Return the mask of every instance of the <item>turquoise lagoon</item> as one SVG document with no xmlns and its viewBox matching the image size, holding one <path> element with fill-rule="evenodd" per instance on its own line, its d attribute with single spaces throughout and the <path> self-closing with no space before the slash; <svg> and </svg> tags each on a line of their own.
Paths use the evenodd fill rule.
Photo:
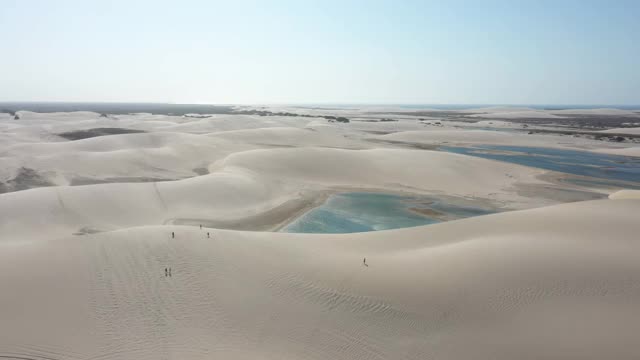
<svg viewBox="0 0 640 360">
<path fill-rule="evenodd" d="M 322 205 L 306 213 L 282 229 L 283 232 L 302 233 L 347 233 L 373 231 L 426 225 L 443 221 L 491 213 L 496 211 L 485 208 L 475 207 L 468 204 L 454 204 L 440 197 L 399 195 L 383 193 L 367 192 L 347 192 L 333 195 Z"/>
</svg>

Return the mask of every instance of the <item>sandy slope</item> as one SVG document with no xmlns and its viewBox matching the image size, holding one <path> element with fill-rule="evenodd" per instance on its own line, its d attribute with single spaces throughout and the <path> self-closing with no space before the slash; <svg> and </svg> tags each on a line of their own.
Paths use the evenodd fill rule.
<svg viewBox="0 0 640 360">
<path fill-rule="evenodd" d="M 629 199 L 636 199 L 640 200 L 640 190 L 632 190 L 626 189 L 624 190 L 620 190 L 613 193 L 609 195 L 609 198 L 614 200 Z"/>
<path fill-rule="evenodd" d="M 457 196 L 504 208 L 528 208 L 558 203 L 542 194 L 554 186 L 538 177 L 546 171 L 473 157 L 423 149 L 436 144 L 506 144 L 633 152 L 636 148 L 601 149 L 597 142 L 558 136 L 515 134 L 424 125 L 418 121 L 329 123 L 325 119 L 275 116 L 219 115 L 203 118 L 137 114 L 104 117 L 90 112 L 51 114 L 20 112 L 21 120 L 0 115 L 0 180 L 7 184 L 19 173 L 23 182 L 37 175 L 56 185 L 68 185 L 79 178 L 114 183 L 83 186 L 51 186 L 0 194 L 0 357 L 33 360 L 95 359 L 496 359 L 638 359 L 640 284 L 639 201 L 635 191 L 613 193 L 610 200 L 582 202 L 479 217 L 416 228 L 346 235 L 311 235 L 223 230 L 270 230 L 322 201 L 330 192 L 356 189 Z M 136 129 L 146 133 L 112 135 L 67 142 L 57 133 L 101 127 Z M 307 109 L 308 113 L 368 117 L 361 109 Z M 481 122 L 477 126 L 510 124 Z M 177 181 L 152 182 L 161 177 Z M 132 178 L 149 182 L 130 184 Z M 484 109 L 501 114 L 508 110 Z"/>
<path fill-rule="evenodd" d="M 550 359 L 639 359 L 640 253 L 638 216 L 639 200 L 602 200 L 486 216 L 411 229 L 347 235 L 303 235 L 224 231 L 172 226 L 135 228 L 50 242 L 0 243 L 0 315 L 0 355 L 34 359 L 256 359 Z M 164 267 L 172 268 L 172 277 L 165 277 Z M 206 239 L 206 230 L 212 233 L 214 239 Z M 365 255 L 369 267 L 361 265 Z"/>
<path fill-rule="evenodd" d="M 154 133 L 128 134 L 97 137 L 67 142 L 26 143 L 10 146 L 0 152 L 1 176 L 9 179 L 21 168 L 37 169 L 41 175 L 56 185 L 69 185 L 75 180 L 100 182 L 115 178 L 123 178 L 176 179 L 195 176 L 194 168 L 205 168 L 211 163 L 235 151 L 253 148 L 221 139 L 182 133 L 158 132 Z"/>
<path fill-rule="evenodd" d="M 311 146 L 341 148 L 367 148 L 373 146 L 354 138 L 348 133 L 339 128 L 326 126 L 317 126 L 312 125 L 306 128 L 290 127 L 272 127 L 215 132 L 206 135 L 208 136 L 238 143 L 268 146 L 299 147 L 307 147 Z"/>
<path fill-rule="evenodd" d="M 612 108 L 599 108 L 597 109 L 574 109 L 554 110 L 548 111 L 554 114 L 559 114 L 582 115 L 601 115 L 622 116 L 639 117 L 640 115 L 637 111 L 633 110 L 628 110 Z"/>
<path fill-rule="evenodd" d="M 604 130 L 600 132 L 607 133 L 628 134 L 632 134 L 637 135 L 635 134 L 640 134 L 640 127 L 635 127 L 631 128 L 617 128 L 605 130 Z"/>
<path fill-rule="evenodd" d="M 495 118 L 499 118 L 506 119 L 511 118 L 515 119 L 520 118 L 552 119 L 554 118 L 558 119 L 566 117 L 568 115 L 607 116 L 625 116 L 634 118 L 640 116 L 636 111 L 611 108 L 587 109 L 574 109 L 552 110 L 533 109 L 524 107 L 520 108 L 516 107 L 487 107 L 481 108 L 456 111 L 462 113 L 473 113 L 468 117 Z"/>
<path fill-rule="evenodd" d="M 531 110 L 523 110 L 521 111 L 503 111 L 489 112 L 469 115 L 468 117 L 488 118 L 507 119 L 532 118 L 541 119 L 539 118 L 552 119 L 559 119 L 564 117 L 555 115 L 545 111 Z"/>
<path fill-rule="evenodd" d="M 597 149 L 593 151 L 615 155 L 631 156 L 640 157 L 640 146 L 634 146 L 636 147 L 632 147 L 617 149 Z"/>
<path fill-rule="evenodd" d="M 316 197 L 325 192 L 343 188 L 372 189 L 418 193 L 443 193 L 454 196 L 472 197 L 504 203 L 516 208 L 539 206 L 550 202 L 518 195 L 516 185 L 540 183 L 536 177 L 544 171 L 511 164 L 443 152 L 397 149 L 351 150 L 313 147 L 251 150 L 232 154 L 210 166 L 211 174 L 177 181 L 132 184 L 120 183 L 70 187 L 51 187 L 0 194 L 0 240 L 57 238 L 74 233 L 111 230 L 126 227 L 181 221 L 209 224 L 213 226 L 238 228 L 238 224 L 246 223 L 244 228 L 258 229 L 276 225 L 279 221 L 265 219 L 269 212 L 281 207 L 293 210 L 311 205 Z M 461 172 L 472 172 L 474 177 L 460 177 Z M 261 225 L 254 227 L 253 221 Z M 47 224 L 46 232 L 41 228 Z"/>
<path fill-rule="evenodd" d="M 554 135 L 528 135 L 521 133 L 516 133 L 482 130 L 440 129 L 442 130 L 428 130 L 402 131 L 375 137 L 376 139 L 384 141 L 429 145 L 471 145 L 475 144 L 508 145 L 539 147 L 548 147 L 597 152 L 631 156 L 640 156 L 640 147 L 633 144 L 628 144 L 623 147 L 617 145 L 605 144 L 601 141 Z"/>
<path fill-rule="evenodd" d="M 120 179 L 124 181 L 142 181 L 177 179 L 195 176 L 194 169 L 206 170 L 208 166 L 232 153 L 269 146 L 315 146 L 349 148 L 363 148 L 372 146 L 356 139 L 350 139 L 335 129 L 322 129 L 287 127 L 268 127 L 263 128 L 213 132 L 201 135 L 178 132 L 159 131 L 155 132 L 104 136 L 72 141 L 39 142 L 31 141 L 20 141 L 12 137 L 6 140 L 7 146 L 0 149 L 0 181 L 13 178 L 22 168 L 37 169 L 38 174 L 54 185 L 63 185 L 88 183 L 111 182 Z"/>
</svg>

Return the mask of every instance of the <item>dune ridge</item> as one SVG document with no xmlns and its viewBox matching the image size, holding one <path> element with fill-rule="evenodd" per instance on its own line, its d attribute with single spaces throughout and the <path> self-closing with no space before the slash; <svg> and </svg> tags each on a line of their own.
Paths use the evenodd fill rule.
<svg viewBox="0 0 640 360">
<path fill-rule="evenodd" d="M 350 116 L 350 123 L 329 123 L 325 119 L 299 116 L 217 115 L 179 116 L 151 114 L 103 115 L 87 112 L 54 114 L 20 113 L 21 119 L 0 115 L 0 231 L 0 358 L 29 360 L 128 359 L 476 359 L 480 360 L 545 359 L 638 359 L 640 284 L 640 232 L 638 191 L 597 189 L 564 181 L 567 174 L 435 150 L 440 145 L 510 144 L 601 151 L 635 152 L 633 144 L 604 145 L 594 140 L 537 134 L 512 133 L 514 125 L 506 121 L 451 122 L 358 109 L 303 109 L 297 114 Z M 294 234 L 274 232 L 337 192 L 367 191 L 463 200 L 506 212 L 411 228 L 351 234 Z M 58 135 L 72 130 L 100 135 L 72 141 Z M 118 129 L 135 129 L 143 132 L 122 135 Z M 608 200 L 580 201 L 610 195 Z"/>
<path fill-rule="evenodd" d="M 160 358 L 165 357 L 192 359 L 217 357 L 236 358 L 404 358 L 408 359 L 443 358 L 512 359 L 515 353 L 525 359 L 543 358 L 600 359 L 614 352 L 617 359 L 636 359 L 640 354 L 635 344 L 639 324 L 636 318 L 627 316 L 640 302 L 640 271 L 637 214 L 640 204 L 637 200 L 599 200 L 478 217 L 415 228 L 348 235 L 311 235 L 229 231 L 179 226 L 144 226 L 41 243 L 0 244 L 0 275 L 0 286 L 3 290 L 2 309 L 22 309 L 20 314 L 5 313 L 0 331 L 0 355 L 29 358 L 78 359 Z M 163 268 L 172 267 L 172 277 L 165 277 Z M 368 266 L 361 264 L 366 255 Z"/>
</svg>

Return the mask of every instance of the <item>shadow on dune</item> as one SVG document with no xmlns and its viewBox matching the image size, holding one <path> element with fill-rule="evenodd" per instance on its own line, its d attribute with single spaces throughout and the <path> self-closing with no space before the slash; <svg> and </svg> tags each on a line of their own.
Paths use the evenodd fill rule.
<svg viewBox="0 0 640 360">
<path fill-rule="evenodd" d="M 146 131 L 130 129 L 122 128 L 94 128 L 92 129 L 82 130 L 66 132 L 58 134 L 57 135 L 66 139 L 71 140 L 78 140 L 102 136 L 133 133 L 143 133 Z"/>
<path fill-rule="evenodd" d="M 9 180 L 4 183 L 0 183 L 0 193 L 4 193 L 17 191 L 40 187 L 51 186 L 55 185 L 48 180 L 33 169 L 24 167 L 21 167 L 18 171 L 15 177 Z"/>
</svg>

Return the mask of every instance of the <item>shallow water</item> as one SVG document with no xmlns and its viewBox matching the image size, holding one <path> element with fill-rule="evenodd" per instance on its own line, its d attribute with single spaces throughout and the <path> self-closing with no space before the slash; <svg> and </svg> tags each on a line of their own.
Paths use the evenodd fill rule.
<svg viewBox="0 0 640 360">
<path fill-rule="evenodd" d="M 442 146 L 441 150 L 468 155 L 514 163 L 522 165 L 589 177 L 638 183 L 640 183 L 640 158 L 593 153 L 591 152 L 546 148 L 511 146 L 485 146 L 463 147 L 452 147 Z M 608 184 L 622 187 L 629 187 L 622 184 Z"/>
<path fill-rule="evenodd" d="M 622 188 L 629 189 L 640 190 L 640 183 L 627 182 L 623 182 L 612 180 L 602 180 L 582 178 L 567 178 L 562 181 L 572 184 L 583 186 L 596 188 L 611 189 L 617 189 Z"/>
<path fill-rule="evenodd" d="M 308 212 L 281 230 L 285 232 L 298 233 L 345 233 L 373 231 L 416 226 L 430 224 L 448 220 L 491 213 L 489 209 L 449 203 L 440 198 L 421 196 L 404 196 L 380 193 L 360 192 L 351 192 L 333 195 L 321 206 Z"/>
</svg>

